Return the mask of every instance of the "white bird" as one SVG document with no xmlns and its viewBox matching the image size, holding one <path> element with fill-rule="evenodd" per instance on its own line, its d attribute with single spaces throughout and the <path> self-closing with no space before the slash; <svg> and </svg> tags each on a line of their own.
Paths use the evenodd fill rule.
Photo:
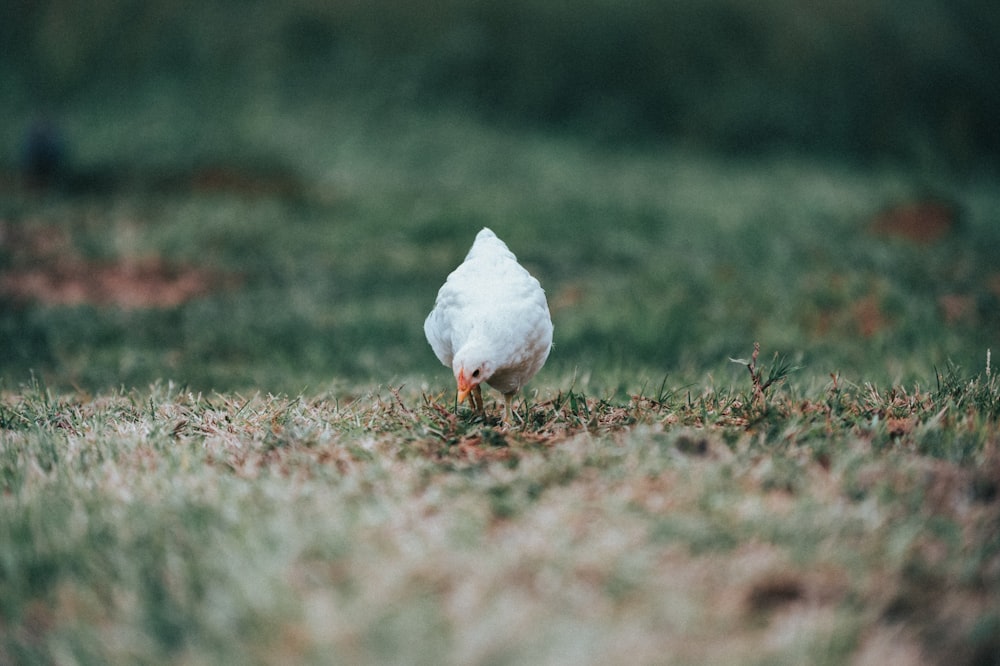
<svg viewBox="0 0 1000 666">
<path fill-rule="evenodd" d="M 424 323 L 425 336 L 437 357 L 445 366 L 452 368 L 457 383 L 459 404 L 471 393 L 474 408 L 482 413 L 483 405 L 480 384 L 485 382 L 501 392 L 505 398 L 507 422 L 512 423 L 511 403 L 515 393 L 541 369 L 551 350 L 553 329 L 544 291 L 537 280 L 517 262 L 516 257 L 490 229 L 484 227 L 478 234 L 463 263 L 452 272 L 438 292 L 435 305 Z"/>
</svg>

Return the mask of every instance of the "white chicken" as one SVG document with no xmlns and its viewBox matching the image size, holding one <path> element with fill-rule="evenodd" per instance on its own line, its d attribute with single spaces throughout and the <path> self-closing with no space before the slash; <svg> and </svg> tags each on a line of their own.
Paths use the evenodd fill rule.
<svg viewBox="0 0 1000 666">
<path fill-rule="evenodd" d="M 504 395 L 506 422 L 512 423 L 512 399 L 516 392 L 539 371 L 548 357 L 552 344 L 553 328 L 544 292 L 538 281 L 521 266 L 505 243 L 488 228 L 483 228 L 478 234 L 463 263 L 452 272 L 438 292 L 434 308 L 425 320 L 424 329 L 427 340 L 440 361 L 452 369 L 457 383 L 459 404 L 469 396 L 476 411 L 483 412 L 480 384 L 486 382 Z"/>
</svg>

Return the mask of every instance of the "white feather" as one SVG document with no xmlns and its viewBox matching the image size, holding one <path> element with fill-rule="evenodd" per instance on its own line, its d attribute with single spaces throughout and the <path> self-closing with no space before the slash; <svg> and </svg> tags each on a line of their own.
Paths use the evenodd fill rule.
<svg viewBox="0 0 1000 666">
<path fill-rule="evenodd" d="M 450 274 L 438 293 L 434 308 L 425 320 L 424 329 L 428 341 L 439 360 L 452 369 L 456 377 L 463 366 L 469 372 L 481 365 L 489 371 L 484 381 L 506 395 L 514 393 L 535 375 L 545 363 L 551 349 L 553 328 L 544 292 L 537 280 L 517 262 L 516 257 L 490 229 L 484 227 L 478 234 L 464 261 Z"/>
</svg>

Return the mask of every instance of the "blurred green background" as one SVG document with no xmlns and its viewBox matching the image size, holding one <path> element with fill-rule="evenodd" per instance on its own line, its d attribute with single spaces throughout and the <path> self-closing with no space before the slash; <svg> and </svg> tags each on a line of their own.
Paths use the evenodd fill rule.
<svg viewBox="0 0 1000 666">
<path fill-rule="evenodd" d="M 584 0 L 577 2 L 446 0 L 435 1 L 145 2 L 120 0 L 27 2 L 10 2 L 2 24 L 4 101 L 15 109 L 68 109 L 87 99 L 138 105 L 173 96 L 188 112 L 228 110 L 265 100 L 296 104 L 328 103 L 359 94 L 379 96 L 385 104 L 452 105 L 496 121 L 573 132 L 613 140 L 666 139 L 730 151 L 790 148 L 868 159 L 883 155 L 964 162 L 1000 152 L 998 67 L 1000 63 L 1000 10 L 990 1 L 893 0 L 820 2 L 708 0 L 673 2 Z"/>
<path fill-rule="evenodd" d="M 607 385 L 730 372 L 729 356 L 747 356 L 753 342 L 798 358 L 819 378 L 837 372 L 886 381 L 923 377 L 950 361 L 978 368 L 1000 329 L 1000 288 L 996 160 L 1000 150 L 1000 10 L 989 1 L 682 2 L 397 1 L 178 2 L 174 1 L 8 2 L 0 28 L 0 109 L 5 120 L 0 129 L 0 371 L 8 388 L 36 373 L 55 385 L 101 388 L 171 379 L 199 388 L 292 391 L 344 382 L 448 380 L 424 342 L 421 324 L 439 285 L 483 225 L 491 225 L 547 287 L 557 328 L 548 383 L 599 372 Z M 927 201 L 946 210 L 936 234 L 879 233 L 878 215 L 899 206 L 918 206 L 915 226 L 927 223 Z M 39 153 L 56 153 L 52 167 L 38 166 Z"/>
</svg>

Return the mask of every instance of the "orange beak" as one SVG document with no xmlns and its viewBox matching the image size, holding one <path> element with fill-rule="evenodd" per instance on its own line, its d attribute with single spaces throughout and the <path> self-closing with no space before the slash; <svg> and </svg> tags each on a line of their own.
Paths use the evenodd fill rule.
<svg viewBox="0 0 1000 666">
<path fill-rule="evenodd" d="M 474 384 L 470 383 L 466 377 L 463 369 L 461 369 L 457 377 L 458 393 L 458 403 L 460 404 L 465 401 L 470 392 L 474 388 Z"/>
</svg>

